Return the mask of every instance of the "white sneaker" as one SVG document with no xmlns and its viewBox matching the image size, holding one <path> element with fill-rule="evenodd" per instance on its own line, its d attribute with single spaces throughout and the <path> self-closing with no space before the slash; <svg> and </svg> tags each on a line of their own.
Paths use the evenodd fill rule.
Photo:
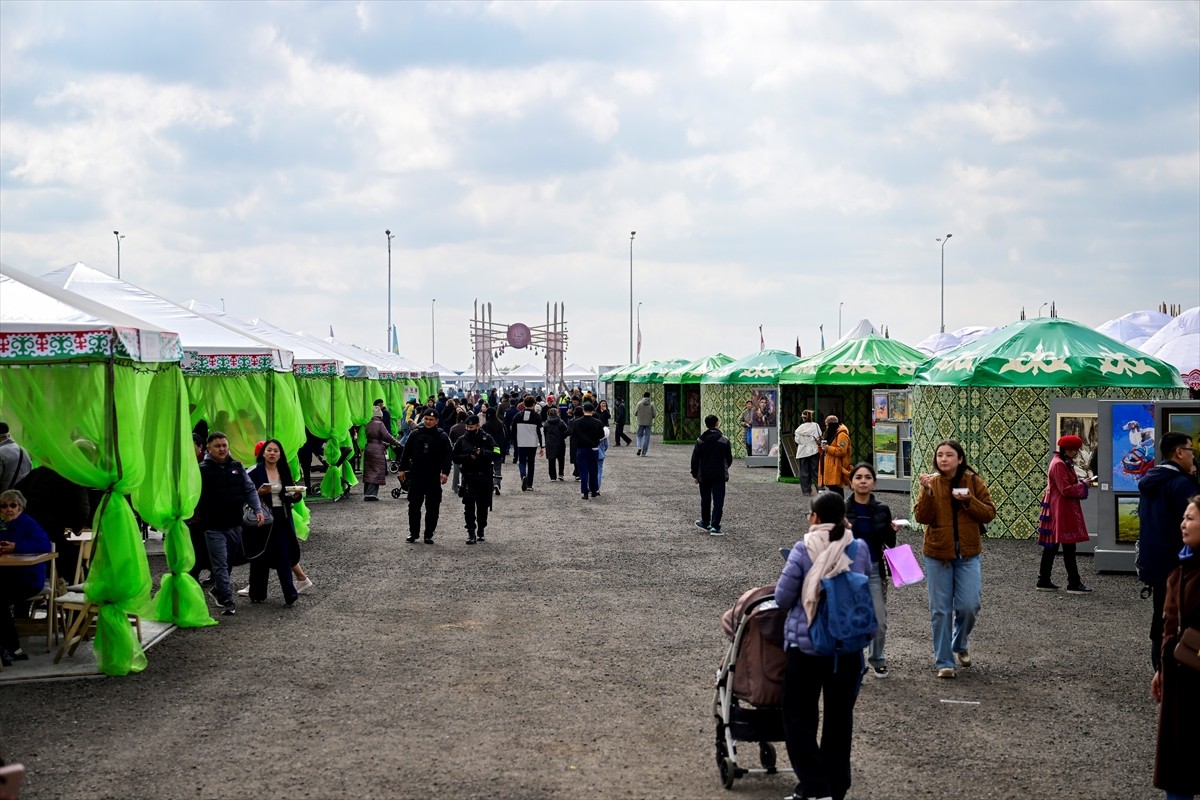
<svg viewBox="0 0 1200 800">
<path fill-rule="evenodd" d="M 296 582 L 295 587 L 298 593 L 305 593 L 314 586 L 313 581 L 307 577 L 305 580 Z"/>
<path fill-rule="evenodd" d="M 954 668 L 948 667 L 939 669 L 937 675 L 939 678 L 948 679 L 952 679 L 956 678 L 956 672 Z"/>
<path fill-rule="evenodd" d="M 250 593 L 250 587 L 247 585 L 236 592 L 237 596 L 248 597 Z"/>
</svg>

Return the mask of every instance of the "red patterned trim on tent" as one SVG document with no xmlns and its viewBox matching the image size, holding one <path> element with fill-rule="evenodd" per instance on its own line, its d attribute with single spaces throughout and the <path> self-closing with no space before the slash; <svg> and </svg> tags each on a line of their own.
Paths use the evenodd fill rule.
<svg viewBox="0 0 1200 800">
<path fill-rule="evenodd" d="M 182 367 L 187 374 L 213 374 L 273 371 L 278 363 L 272 354 L 202 354 L 197 351 L 185 349 Z"/>
<path fill-rule="evenodd" d="M 27 333 L 23 332 L 0 333 L 0 359 L 9 361 L 64 359 L 87 357 L 109 358 L 113 353 L 113 334 L 111 330 Z"/>
<path fill-rule="evenodd" d="M 1200 391 L 1200 369 L 1196 369 L 1186 373 L 1182 373 L 1181 375 L 1183 382 L 1193 389 Z"/>
<path fill-rule="evenodd" d="M 325 362 L 321 363 L 309 363 L 295 364 L 292 371 L 299 376 L 315 376 L 320 377 L 338 375 L 337 366 L 335 362 Z"/>
</svg>

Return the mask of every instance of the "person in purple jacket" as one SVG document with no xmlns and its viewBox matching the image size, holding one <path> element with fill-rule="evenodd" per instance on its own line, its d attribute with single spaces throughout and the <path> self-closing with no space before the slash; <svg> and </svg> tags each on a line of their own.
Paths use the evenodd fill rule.
<svg viewBox="0 0 1200 800">
<path fill-rule="evenodd" d="M 16 567 L 0 567 L 0 664 L 11 667 L 13 660 L 28 660 L 28 655 L 23 652 L 10 609 L 12 604 L 21 602 L 41 591 L 46 581 L 46 564 Z M 12 489 L 0 493 L 0 516 L 7 526 L 0 536 L 0 554 L 7 555 L 12 553 L 33 554 L 49 553 L 52 549 L 49 536 L 36 521 L 24 513 L 26 499 L 20 491 Z"/>
<path fill-rule="evenodd" d="M 851 561 L 847 549 L 855 539 L 845 525 L 846 509 L 844 498 L 833 492 L 821 492 L 812 499 L 808 533 L 792 547 L 774 592 L 778 607 L 788 611 L 784 634 L 787 659 L 783 691 L 783 712 L 788 755 L 798 780 L 794 794 L 785 800 L 801 800 L 805 798 L 844 798 L 851 784 L 851 749 L 854 709 L 864 670 L 863 653 L 824 656 L 816 655 L 808 632 L 818 604 L 822 579 L 851 570 L 870 576 L 870 548 L 858 545 Z M 819 717 L 818 703 L 823 694 L 824 722 L 820 743 L 816 740 Z"/>
</svg>

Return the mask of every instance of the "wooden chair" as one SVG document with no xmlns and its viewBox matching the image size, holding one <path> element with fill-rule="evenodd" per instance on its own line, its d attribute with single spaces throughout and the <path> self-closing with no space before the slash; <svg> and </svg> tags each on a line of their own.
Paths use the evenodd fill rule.
<svg viewBox="0 0 1200 800">
<path fill-rule="evenodd" d="M 58 617 L 56 596 L 57 592 L 56 547 L 51 542 L 51 552 L 56 555 L 47 564 L 47 581 L 41 590 L 24 601 L 33 604 L 29 619 L 14 619 L 18 635 L 41 634 L 44 630 L 46 645 L 46 652 L 50 652 L 52 636 L 55 644 L 58 644 Z M 45 619 L 37 618 L 39 608 L 45 611 Z"/>
<path fill-rule="evenodd" d="M 83 588 L 83 581 L 90 570 L 90 565 L 95 549 L 95 537 L 80 542 L 80 552 L 76 570 L 76 582 L 68 587 L 68 591 L 55 600 L 59 613 L 59 623 L 63 631 L 62 641 L 53 659 L 55 664 L 59 663 L 64 654 L 73 656 L 79 644 L 83 642 L 92 631 L 99 607 L 86 599 Z M 129 613 L 128 618 L 135 628 L 139 641 L 143 638 L 139 615 Z"/>
</svg>

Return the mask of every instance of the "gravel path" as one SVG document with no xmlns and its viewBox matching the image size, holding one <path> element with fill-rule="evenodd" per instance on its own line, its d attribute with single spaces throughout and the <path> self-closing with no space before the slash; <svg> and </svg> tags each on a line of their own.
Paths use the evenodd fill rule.
<svg viewBox="0 0 1200 800">
<path fill-rule="evenodd" d="M 240 604 L 238 616 L 213 628 L 177 632 L 150 652 L 150 668 L 134 677 L 0 688 L 0 751 L 29 768 L 26 797 L 332 798 L 780 798 L 794 786 L 781 745 L 780 775 L 745 777 L 728 794 L 717 781 L 710 710 L 714 672 L 724 652 L 719 617 L 747 587 L 774 582 L 783 563 L 776 550 L 802 533 L 799 487 L 775 483 L 771 471 L 733 466 L 723 538 L 697 532 L 698 500 L 686 469 L 691 448 L 656 443 L 644 459 L 625 448 L 611 450 L 601 498 L 582 503 L 574 481 L 550 484 L 543 466 L 533 492 L 522 493 L 511 463 L 483 546 L 465 547 L 460 507 L 448 493 L 435 546 L 406 545 L 406 501 L 362 502 L 358 491 L 347 501 L 317 506 L 303 562 L 317 586 L 293 608 L 285 608 L 275 585 L 266 605 Z M 984 606 L 971 648 L 977 665 L 951 682 L 934 677 L 925 593 L 921 585 L 889 592 L 889 679 L 866 678 L 856 713 L 853 798 L 1146 798 L 1160 796 L 1149 787 L 1157 711 L 1148 694 L 1148 603 L 1133 576 L 1093 575 L 1089 558 L 1081 563 L 1092 597 L 1033 592 L 1037 554 L 1033 542 L 995 541 L 984 552 Z M 889 495 L 898 515 L 907 516 L 907 495 Z M 742 746 L 742 758 L 754 762 L 756 746 Z"/>
</svg>

